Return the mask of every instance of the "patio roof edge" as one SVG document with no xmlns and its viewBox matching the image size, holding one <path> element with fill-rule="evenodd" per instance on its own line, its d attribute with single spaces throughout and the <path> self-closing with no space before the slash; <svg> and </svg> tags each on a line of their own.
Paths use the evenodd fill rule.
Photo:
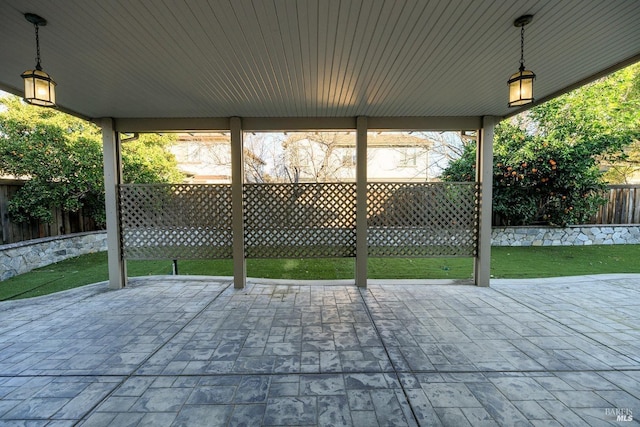
<svg viewBox="0 0 640 427">
<path fill-rule="evenodd" d="M 92 121 L 93 119 L 89 117 L 74 110 L 69 109 L 61 106 L 57 105 L 52 109 L 66 113 L 78 118 L 88 121 Z M 25 97 L 23 91 L 14 87 L 5 85 L 0 82 L 0 90 L 5 92 L 16 96 L 21 98 Z"/>
<path fill-rule="evenodd" d="M 230 119 L 222 117 L 202 117 L 198 118 L 115 118 L 115 129 L 119 132 L 160 132 L 183 131 L 228 131 L 230 127 Z M 368 129 L 380 131 L 405 130 L 423 130 L 444 131 L 475 130 L 481 128 L 482 116 L 432 116 L 430 117 L 368 117 Z M 242 117 L 242 128 L 247 131 L 316 130 L 356 130 L 356 117 Z"/>
<path fill-rule="evenodd" d="M 476 130 L 482 128 L 482 116 L 430 116 L 426 117 L 372 117 L 368 118 L 368 128 L 371 130 L 385 131 L 386 130 L 420 130 L 443 131 Z"/>
<path fill-rule="evenodd" d="M 119 132 L 159 132 L 182 131 L 229 131 L 230 127 L 229 118 L 210 118 L 203 117 L 199 118 L 115 118 L 115 129 Z"/>
</svg>

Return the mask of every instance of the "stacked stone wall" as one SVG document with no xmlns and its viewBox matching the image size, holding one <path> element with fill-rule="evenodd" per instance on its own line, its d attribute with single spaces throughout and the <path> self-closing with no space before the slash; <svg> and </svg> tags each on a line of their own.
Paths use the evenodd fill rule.
<svg viewBox="0 0 640 427">
<path fill-rule="evenodd" d="M 582 225 L 563 228 L 517 227 L 495 227 L 492 231 L 492 246 L 557 246 L 590 245 L 635 244 L 640 244 L 640 225 L 627 225 L 605 226 Z"/>
<path fill-rule="evenodd" d="M 106 231 L 91 232 L 29 240 L 23 242 L 4 245 L 0 245 L 0 281 L 54 263 L 73 257 L 89 253 L 103 251 L 107 249 Z"/>
</svg>

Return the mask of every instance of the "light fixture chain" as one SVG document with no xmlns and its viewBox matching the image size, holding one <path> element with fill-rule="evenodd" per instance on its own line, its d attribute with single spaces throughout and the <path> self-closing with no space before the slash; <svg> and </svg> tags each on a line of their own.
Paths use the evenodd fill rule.
<svg viewBox="0 0 640 427">
<path fill-rule="evenodd" d="M 521 69 L 524 69 L 524 31 L 525 27 L 523 24 L 521 27 L 521 54 L 520 63 Z"/>
<path fill-rule="evenodd" d="M 35 24 L 34 25 L 35 29 L 36 41 L 36 46 L 37 56 L 36 60 L 37 64 L 36 65 L 36 69 L 40 71 L 42 70 L 40 62 L 40 55 L 39 36 L 39 25 Z"/>
</svg>

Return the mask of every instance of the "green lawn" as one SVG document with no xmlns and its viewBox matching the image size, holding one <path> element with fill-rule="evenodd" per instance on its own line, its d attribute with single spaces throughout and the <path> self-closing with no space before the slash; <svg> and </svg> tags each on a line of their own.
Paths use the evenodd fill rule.
<svg viewBox="0 0 640 427">
<path fill-rule="evenodd" d="M 496 278 L 528 278 L 610 273 L 640 273 L 640 245 L 616 245 L 608 246 L 524 247 L 516 248 L 492 247 L 492 276 Z M 74 258 L 15 277 L 0 283 L 0 300 L 27 298 L 107 280 L 107 258 L 104 252 Z M 387 258 L 369 260 L 368 270 L 370 279 L 468 279 L 472 277 L 473 260 L 466 258 L 450 258 L 402 259 Z M 252 277 L 295 279 L 350 279 L 354 277 L 354 260 L 350 258 L 335 259 L 286 259 L 282 260 L 260 259 L 247 259 L 247 276 Z M 179 274 L 229 276 L 233 274 L 231 260 L 207 260 L 203 261 L 179 261 Z M 173 264 L 169 261 L 132 261 L 127 263 L 129 277 L 171 274 Z"/>
</svg>

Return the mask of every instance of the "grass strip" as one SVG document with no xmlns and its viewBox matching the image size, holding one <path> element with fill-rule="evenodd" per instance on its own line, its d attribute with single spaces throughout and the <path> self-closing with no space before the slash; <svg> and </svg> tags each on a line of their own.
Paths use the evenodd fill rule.
<svg viewBox="0 0 640 427">
<path fill-rule="evenodd" d="M 493 278 L 537 278 L 610 273 L 640 273 L 640 245 L 595 245 L 591 246 L 523 247 L 492 247 L 491 270 Z M 25 298 L 47 294 L 103 281 L 108 279 L 106 252 L 101 252 L 73 258 L 14 277 L 0 283 L 0 300 Z M 370 258 L 368 262 L 369 277 L 375 279 L 472 279 L 473 258 Z M 332 258 L 328 259 L 247 259 L 247 276 L 252 277 L 301 280 L 318 279 L 330 280 L 339 279 L 353 279 L 355 264 L 354 258 Z M 185 260 L 178 263 L 179 273 L 189 275 L 233 276 L 232 260 Z M 129 277 L 172 274 L 172 261 L 129 261 L 127 270 Z"/>
</svg>

